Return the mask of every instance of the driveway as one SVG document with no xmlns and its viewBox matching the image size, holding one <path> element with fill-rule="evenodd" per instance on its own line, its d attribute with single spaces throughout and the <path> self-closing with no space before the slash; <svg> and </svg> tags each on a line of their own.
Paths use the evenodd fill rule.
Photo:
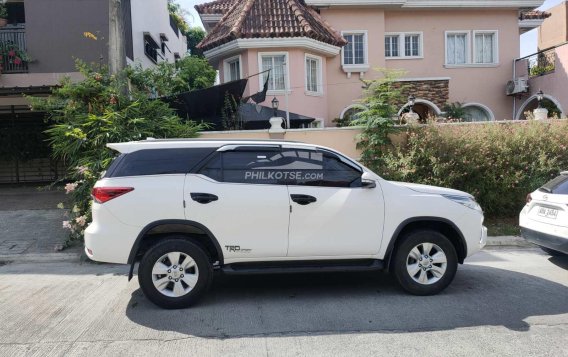
<svg viewBox="0 0 568 357">
<path fill-rule="evenodd" d="M 401 355 L 439 356 L 568 355 L 568 258 L 550 258 L 536 249 L 497 249 L 481 252 L 459 269 L 455 282 L 441 295 L 430 297 L 417 297 L 404 294 L 389 275 L 383 274 L 327 274 L 218 277 L 204 300 L 193 308 L 182 310 L 162 310 L 151 304 L 142 294 L 136 279 L 127 282 L 127 267 L 89 263 L 12 263 L 0 267 L 0 355 L 51 355 L 58 356 L 81 355 L 103 356 L 110 355 L 221 355 L 272 356 L 305 355 L 354 355 L 358 356 Z"/>
<path fill-rule="evenodd" d="M 0 186 L 0 261 L 3 256 L 26 254 L 38 254 L 51 253 L 60 250 L 68 235 L 68 231 L 62 229 L 62 221 L 66 219 L 63 210 L 57 209 L 57 203 L 65 202 L 67 198 L 61 189 L 50 189 L 33 186 L 21 186 L 17 187 L 5 186 Z"/>
</svg>

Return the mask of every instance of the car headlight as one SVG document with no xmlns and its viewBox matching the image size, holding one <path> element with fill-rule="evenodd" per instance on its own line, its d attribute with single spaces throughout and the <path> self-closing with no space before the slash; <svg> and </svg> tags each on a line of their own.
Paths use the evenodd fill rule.
<svg viewBox="0 0 568 357">
<path fill-rule="evenodd" d="M 463 205 L 471 209 L 481 212 L 483 212 L 483 211 L 480 205 L 476 202 L 474 198 L 469 196 L 451 195 L 441 195 L 444 197 L 450 200 Z"/>
</svg>

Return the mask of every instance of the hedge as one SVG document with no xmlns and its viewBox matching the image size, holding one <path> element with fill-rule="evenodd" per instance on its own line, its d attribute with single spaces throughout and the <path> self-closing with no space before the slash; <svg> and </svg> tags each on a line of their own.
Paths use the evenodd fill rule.
<svg viewBox="0 0 568 357">
<path fill-rule="evenodd" d="M 560 171 L 568 170 L 568 120 L 554 120 L 543 122 L 530 121 L 477 124 L 460 124 L 438 125 L 434 124 L 405 128 L 407 139 L 383 153 L 379 167 L 372 167 L 385 178 L 391 180 L 412 182 L 452 188 L 468 192 L 475 196 L 489 217 L 512 217 L 518 215 L 524 204 L 526 195 L 557 175 Z"/>
</svg>

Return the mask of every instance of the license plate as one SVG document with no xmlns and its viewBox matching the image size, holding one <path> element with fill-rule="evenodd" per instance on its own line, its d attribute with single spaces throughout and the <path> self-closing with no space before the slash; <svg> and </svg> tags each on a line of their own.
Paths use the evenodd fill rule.
<svg viewBox="0 0 568 357">
<path fill-rule="evenodd" d="M 556 209 L 548 208 L 544 207 L 540 207 L 537 212 L 538 215 L 547 218 L 552 219 L 556 219 L 558 214 L 558 210 Z"/>
</svg>

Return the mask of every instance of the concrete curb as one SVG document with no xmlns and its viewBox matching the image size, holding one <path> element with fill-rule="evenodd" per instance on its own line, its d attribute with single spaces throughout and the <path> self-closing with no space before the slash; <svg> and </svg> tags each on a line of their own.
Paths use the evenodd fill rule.
<svg viewBox="0 0 568 357">
<path fill-rule="evenodd" d="M 534 245 L 521 237 L 513 236 L 499 236 L 495 237 L 487 237 L 487 246 L 490 247 L 494 246 L 507 247 L 534 247 Z"/>
<path fill-rule="evenodd" d="M 81 253 L 79 252 L 65 253 L 67 252 L 60 252 L 58 253 L 44 253 L 22 254 L 0 255 L 0 262 L 11 262 L 9 263 L 18 262 L 77 262 L 81 261 Z"/>
</svg>

